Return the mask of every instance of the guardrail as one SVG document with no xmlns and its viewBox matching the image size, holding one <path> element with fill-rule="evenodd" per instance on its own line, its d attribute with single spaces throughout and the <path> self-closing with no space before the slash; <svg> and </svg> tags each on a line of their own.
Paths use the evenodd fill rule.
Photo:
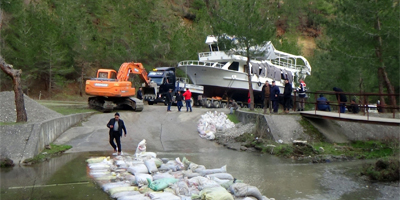
<svg viewBox="0 0 400 200">
<path fill-rule="evenodd" d="M 336 108 L 340 118 L 340 111 L 339 106 L 343 106 L 348 107 L 352 105 L 350 102 L 354 99 L 356 100 L 355 103 L 358 107 L 360 112 L 369 119 L 369 114 L 371 109 L 376 109 L 378 113 L 393 113 L 393 118 L 395 118 L 396 112 L 400 110 L 400 108 L 398 105 L 394 106 L 385 104 L 379 104 L 376 102 L 370 103 L 369 99 L 372 97 L 378 98 L 383 97 L 389 97 L 394 96 L 398 98 L 399 94 L 390 94 L 368 93 L 359 93 L 343 92 L 321 91 L 315 92 L 306 92 L 307 96 L 304 103 L 307 104 L 314 104 L 315 115 L 318 108 L 318 102 L 317 100 L 320 94 L 327 95 L 328 97 L 335 96 L 330 98 L 336 99 L 332 101 L 327 101 L 328 105 L 333 107 L 331 108 Z M 296 107 L 299 102 L 299 98 L 296 91 L 294 93 L 294 101 L 293 110 L 296 111 Z M 340 98 L 336 98 L 336 95 L 346 95 L 348 102 L 340 102 Z M 375 104 L 377 106 L 370 106 Z"/>
</svg>

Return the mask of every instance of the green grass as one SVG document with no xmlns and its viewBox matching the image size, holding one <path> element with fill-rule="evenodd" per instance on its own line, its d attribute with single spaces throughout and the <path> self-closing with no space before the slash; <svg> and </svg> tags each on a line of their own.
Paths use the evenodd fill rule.
<svg viewBox="0 0 400 200">
<path fill-rule="evenodd" d="M 325 138 L 310 122 L 303 117 L 302 117 L 300 121 L 299 122 L 302 127 L 303 127 L 304 133 L 309 134 L 307 135 L 311 136 L 313 142 L 320 142 L 325 140 Z"/>
<path fill-rule="evenodd" d="M 88 105 L 86 101 L 63 101 L 45 100 L 40 100 L 42 101 L 38 101 L 41 105 L 45 106 L 50 109 L 55 111 L 61 114 L 66 115 L 81 113 L 90 112 L 95 112 L 95 110 L 91 109 L 88 108 Z"/>
<path fill-rule="evenodd" d="M 365 159 L 382 158 L 393 156 L 398 152 L 398 144 L 394 143 L 385 143 L 378 141 L 358 141 L 348 144 L 334 144 L 322 142 L 316 143 L 313 144 L 314 148 L 321 153 L 325 154 L 336 155 L 344 155 L 361 159 Z M 321 147 L 324 149 L 324 153 L 319 150 L 319 147 Z"/>
<path fill-rule="evenodd" d="M 68 145 L 60 145 L 50 144 L 51 148 L 52 149 L 45 149 L 39 154 L 32 158 L 31 158 L 24 160 L 24 163 L 28 163 L 32 164 L 44 161 L 49 159 L 54 156 L 58 155 L 67 150 L 72 148 L 72 146 Z"/>
<path fill-rule="evenodd" d="M 240 122 L 235 114 L 228 114 L 227 116 L 229 120 L 233 122 L 235 124 L 239 123 Z"/>
</svg>

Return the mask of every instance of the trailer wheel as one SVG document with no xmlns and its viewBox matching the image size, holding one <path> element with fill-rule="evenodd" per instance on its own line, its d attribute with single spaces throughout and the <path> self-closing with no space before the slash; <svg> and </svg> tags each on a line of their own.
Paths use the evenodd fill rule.
<svg viewBox="0 0 400 200">
<path fill-rule="evenodd" d="M 220 108 L 221 106 L 219 101 L 214 101 L 213 104 L 215 108 Z"/>
<path fill-rule="evenodd" d="M 226 108 L 227 107 L 227 103 L 222 103 L 221 106 L 221 108 Z"/>
<path fill-rule="evenodd" d="M 210 108 L 212 104 L 210 100 L 207 100 L 206 103 L 206 108 Z"/>
</svg>

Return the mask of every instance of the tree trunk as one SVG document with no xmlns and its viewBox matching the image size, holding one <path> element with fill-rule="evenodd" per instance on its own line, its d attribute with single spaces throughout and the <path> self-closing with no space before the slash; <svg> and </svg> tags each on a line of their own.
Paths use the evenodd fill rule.
<svg viewBox="0 0 400 200">
<path fill-rule="evenodd" d="M 21 85 L 21 80 L 20 78 L 22 71 L 13 69 L 13 66 L 6 63 L 2 57 L 0 55 L 0 68 L 8 75 L 12 78 L 13 82 L 13 87 L 15 95 L 15 103 L 17 114 L 17 118 L 16 122 L 27 122 L 27 116 L 24 103 L 24 96 Z"/>
<path fill-rule="evenodd" d="M 380 76 L 381 80 L 384 81 L 387 88 L 388 95 L 389 94 L 393 96 L 390 96 L 392 107 L 396 107 L 396 98 L 394 95 L 394 89 L 390 82 L 385 69 L 385 65 L 383 61 L 382 51 L 383 41 L 382 43 L 382 38 L 379 34 L 377 37 L 378 42 L 378 46 L 376 48 L 376 54 L 378 58 L 381 63 L 381 65 L 380 69 L 378 69 L 380 72 L 381 73 L 377 75 Z M 380 32 L 381 28 L 381 25 L 380 20 L 378 15 L 376 18 L 376 24 L 375 28 Z M 380 91 L 381 93 L 381 88 Z"/>
<path fill-rule="evenodd" d="M 82 62 L 81 76 L 80 87 L 80 93 L 79 93 L 82 98 L 83 95 L 83 88 L 84 82 L 83 84 L 84 76 L 84 62 Z"/>
<path fill-rule="evenodd" d="M 383 94 L 384 93 L 383 90 L 383 81 L 382 68 L 378 68 L 378 73 L 379 89 L 379 94 Z M 384 114 L 385 110 L 385 107 L 386 105 L 384 96 L 380 96 L 380 104 L 382 107 L 382 111 Z"/>
<path fill-rule="evenodd" d="M 248 80 L 249 88 L 250 104 L 250 110 L 253 111 L 254 111 L 254 95 L 252 85 L 251 77 L 250 60 L 250 56 L 247 56 L 247 66 L 248 74 L 247 72 Z"/>
</svg>

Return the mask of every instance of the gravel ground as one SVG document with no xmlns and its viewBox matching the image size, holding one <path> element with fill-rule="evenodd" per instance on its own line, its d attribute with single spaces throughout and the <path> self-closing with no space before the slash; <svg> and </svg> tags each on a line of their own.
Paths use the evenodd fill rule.
<svg viewBox="0 0 400 200">
<path fill-rule="evenodd" d="M 25 95 L 24 94 L 24 99 L 25 107 L 27 114 L 28 122 L 37 122 L 59 117 L 63 116 L 63 115 L 52 110 L 46 107 L 39 104 L 39 103 Z M 13 91 L 5 91 L 0 93 L 0 122 L 16 122 L 15 95 Z"/>
</svg>

